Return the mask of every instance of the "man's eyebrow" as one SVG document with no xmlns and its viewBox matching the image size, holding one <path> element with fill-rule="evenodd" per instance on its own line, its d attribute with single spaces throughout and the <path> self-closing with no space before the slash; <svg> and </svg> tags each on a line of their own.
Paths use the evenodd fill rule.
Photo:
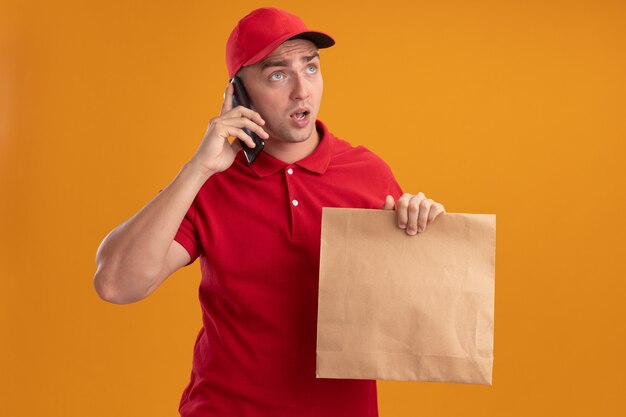
<svg viewBox="0 0 626 417">
<path fill-rule="evenodd" d="M 290 61 L 288 60 L 279 60 L 273 61 L 270 59 L 263 62 L 262 61 L 261 67 L 261 71 L 269 67 L 285 67 L 289 65 Z M 310 55 L 302 57 L 302 61 L 304 62 L 308 62 L 312 60 L 317 57 L 318 58 L 319 58 L 320 54 L 316 51 Z"/>
<path fill-rule="evenodd" d="M 285 60 L 275 61 L 267 60 L 262 63 L 261 70 L 263 70 L 269 67 L 284 67 L 288 65 L 289 61 Z"/>
<path fill-rule="evenodd" d="M 317 57 L 318 59 L 320 56 L 319 54 L 316 50 L 312 55 L 303 57 L 303 59 L 301 59 L 305 62 L 308 62 L 312 60 Z"/>
</svg>

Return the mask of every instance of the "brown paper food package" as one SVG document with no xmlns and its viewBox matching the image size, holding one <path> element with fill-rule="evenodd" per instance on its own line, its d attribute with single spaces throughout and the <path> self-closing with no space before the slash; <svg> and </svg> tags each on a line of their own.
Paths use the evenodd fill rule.
<svg viewBox="0 0 626 417">
<path fill-rule="evenodd" d="M 326 378 L 431 381 L 492 385 L 495 260 L 495 215 L 448 213 L 440 215 L 419 235 L 409 236 L 397 226 L 396 212 L 384 210 L 323 208 L 317 346 L 317 378 Z"/>
</svg>

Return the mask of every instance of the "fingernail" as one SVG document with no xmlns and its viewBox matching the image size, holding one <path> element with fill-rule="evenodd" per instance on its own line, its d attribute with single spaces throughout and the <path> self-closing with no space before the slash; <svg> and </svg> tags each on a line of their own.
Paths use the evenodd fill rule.
<svg viewBox="0 0 626 417">
<path fill-rule="evenodd" d="M 408 234 L 410 235 L 414 235 L 416 234 L 416 230 L 413 228 L 409 228 L 407 231 Z"/>
<path fill-rule="evenodd" d="M 423 229 L 420 225 L 417 230 L 417 231 L 421 233 L 422 231 L 423 233 Z"/>
<path fill-rule="evenodd" d="M 399 227 L 402 229 L 406 229 L 406 224 L 399 224 Z"/>
</svg>

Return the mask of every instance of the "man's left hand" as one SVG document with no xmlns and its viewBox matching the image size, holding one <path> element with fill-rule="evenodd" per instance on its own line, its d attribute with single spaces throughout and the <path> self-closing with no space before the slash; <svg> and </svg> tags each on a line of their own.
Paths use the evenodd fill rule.
<svg viewBox="0 0 626 417">
<path fill-rule="evenodd" d="M 425 231 L 428 224 L 432 223 L 437 216 L 446 212 L 443 205 L 427 198 L 423 193 L 419 192 L 418 194 L 414 195 L 406 193 L 401 196 L 396 203 L 391 195 L 387 196 L 382 209 L 392 210 L 396 207 L 397 215 L 397 219 L 399 228 L 404 229 L 408 235 L 414 235 Z"/>
</svg>

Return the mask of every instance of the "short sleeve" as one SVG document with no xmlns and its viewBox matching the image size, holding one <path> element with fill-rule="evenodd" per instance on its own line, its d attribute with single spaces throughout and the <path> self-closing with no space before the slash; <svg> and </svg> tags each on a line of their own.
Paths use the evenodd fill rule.
<svg viewBox="0 0 626 417">
<path fill-rule="evenodd" d="M 394 200 L 396 201 L 402 196 L 403 192 L 402 188 L 397 181 L 389 165 L 383 160 L 377 156 L 375 157 L 380 161 L 381 171 L 381 181 L 380 186 L 381 191 L 385 189 L 385 197 L 389 195 L 393 196 Z"/>
<path fill-rule="evenodd" d="M 184 217 L 174 238 L 174 239 L 186 249 L 191 258 L 188 265 L 192 263 L 197 259 L 201 252 L 200 247 L 197 230 L 196 231 L 195 221 L 197 213 L 196 205 L 194 201 Z"/>
<path fill-rule="evenodd" d="M 400 198 L 403 193 L 403 191 L 401 187 L 398 183 L 390 168 L 387 166 L 389 170 L 389 175 L 390 177 L 388 183 L 388 189 L 387 194 L 393 196 L 395 201 L 396 201 Z"/>
</svg>

